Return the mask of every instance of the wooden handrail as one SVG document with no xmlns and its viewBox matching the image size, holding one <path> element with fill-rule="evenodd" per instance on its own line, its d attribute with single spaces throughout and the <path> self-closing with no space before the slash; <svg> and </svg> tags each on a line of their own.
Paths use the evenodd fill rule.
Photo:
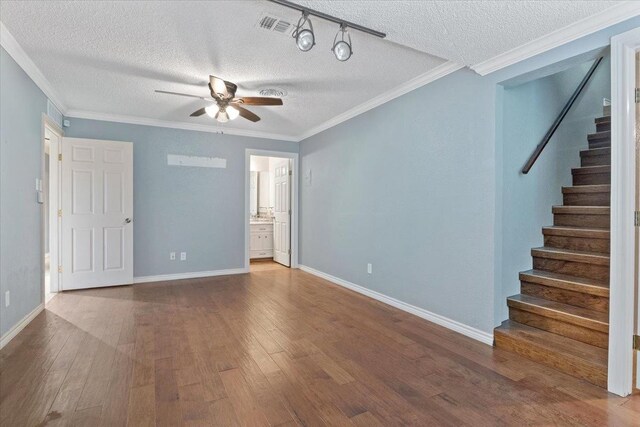
<svg viewBox="0 0 640 427">
<path fill-rule="evenodd" d="M 558 116 L 552 125 L 525 164 L 521 172 L 527 174 L 542 152 L 567 114 L 586 85 L 603 59 L 603 57 L 599 57 L 592 65 Z"/>
</svg>

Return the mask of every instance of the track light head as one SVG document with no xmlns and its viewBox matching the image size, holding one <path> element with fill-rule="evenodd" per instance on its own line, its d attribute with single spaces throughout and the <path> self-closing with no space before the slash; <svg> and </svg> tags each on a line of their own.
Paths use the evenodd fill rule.
<svg viewBox="0 0 640 427">
<path fill-rule="evenodd" d="M 334 42 L 332 50 L 336 58 L 337 59 L 342 62 L 347 61 L 352 55 L 352 43 L 350 35 L 347 30 L 345 25 L 341 23 L 340 29 L 334 38 Z M 340 40 L 337 39 L 340 34 Z"/>
<path fill-rule="evenodd" d="M 296 40 L 296 44 L 299 49 L 304 52 L 310 51 L 315 44 L 315 37 L 312 24 L 308 17 L 308 13 L 304 12 L 303 13 L 296 26 L 292 34 L 292 35 Z M 308 28 L 303 28 L 308 22 Z"/>
</svg>

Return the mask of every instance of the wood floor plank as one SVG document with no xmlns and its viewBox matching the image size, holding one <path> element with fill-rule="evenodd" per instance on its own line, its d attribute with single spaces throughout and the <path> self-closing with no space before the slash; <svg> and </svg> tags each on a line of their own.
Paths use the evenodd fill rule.
<svg viewBox="0 0 640 427">
<path fill-rule="evenodd" d="M 511 353 L 491 347 L 305 273 L 263 263 L 257 271 L 247 274 L 60 293 L 48 304 L 47 309 L 0 352 L 0 424 L 9 425 L 85 426 L 89 425 L 170 426 L 291 426 L 522 425 L 615 426 L 637 425 L 640 397 L 618 398 L 597 387 Z"/>
</svg>

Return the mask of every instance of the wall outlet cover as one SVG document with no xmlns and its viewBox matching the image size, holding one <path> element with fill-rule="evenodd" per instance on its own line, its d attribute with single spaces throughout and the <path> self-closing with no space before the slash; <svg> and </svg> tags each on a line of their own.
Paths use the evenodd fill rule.
<svg viewBox="0 0 640 427">
<path fill-rule="evenodd" d="M 185 252 L 181 252 L 180 255 L 180 259 L 181 261 L 185 261 L 187 258 L 187 253 Z"/>
<path fill-rule="evenodd" d="M 10 305 L 10 291 L 6 291 L 5 294 L 5 307 L 9 307 Z"/>
<path fill-rule="evenodd" d="M 174 252 L 170 252 L 170 260 L 176 260 L 176 253 Z"/>
</svg>

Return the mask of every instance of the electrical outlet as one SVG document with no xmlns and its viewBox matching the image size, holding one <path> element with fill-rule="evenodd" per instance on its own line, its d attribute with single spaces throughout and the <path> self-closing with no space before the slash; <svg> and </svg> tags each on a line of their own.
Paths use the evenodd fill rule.
<svg viewBox="0 0 640 427">
<path fill-rule="evenodd" d="M 10 291 L 6 291 L 5 294 L 5 307 L 9 307 L 10 305 Z"/>
<path fill-rule="evenodd" d="M 180 255 L 180 259 L 181 261 L 185 261 L 187 258 L 187 253 L 185 252 L 181 252 Z"/>
<path fill-rule="evenodd" d="M 368 274 L 372 274 L 372 265 L 373 264 L 369 263 L 367 265 L 367 272 Z"/>
<path fill-rule="evenodd" d="M 176 253 L 174 252 L 170 252 L 170 260 L 176 260 Z"/>
</svg>

